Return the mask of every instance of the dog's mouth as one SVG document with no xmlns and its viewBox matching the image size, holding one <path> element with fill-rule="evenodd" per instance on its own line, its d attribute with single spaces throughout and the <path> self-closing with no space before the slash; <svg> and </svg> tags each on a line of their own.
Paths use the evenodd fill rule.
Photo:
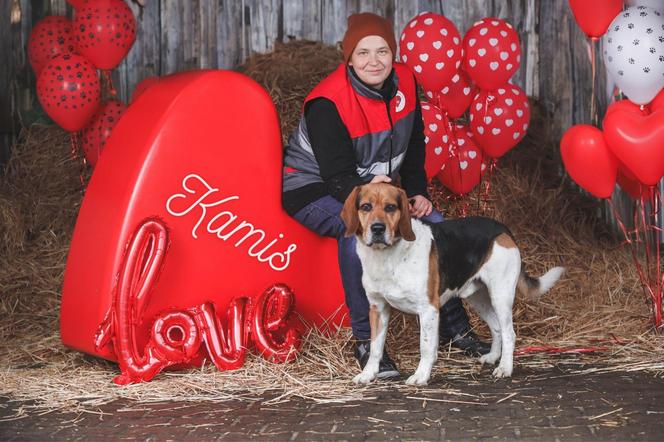
<svg viewBox="0 0 664 442">
<path fill-rule="evenodd" d="M 383 249 L 387 247 L 391 246 L 391 243 L 387 241 L 385 237 L 383 236 L 372 236 L 369 240 L 364 243 L 369 247 L 376 249 Z"/>
</svg>

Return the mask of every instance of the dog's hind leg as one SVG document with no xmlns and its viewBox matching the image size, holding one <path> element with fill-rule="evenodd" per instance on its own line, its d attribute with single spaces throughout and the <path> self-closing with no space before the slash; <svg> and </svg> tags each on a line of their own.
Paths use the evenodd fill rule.
<svg viewBox="0 0 664 442">
<path fill-rule="evenodd" d="M 495 364 L 501 356 L 502 340 L 500 324 L 493 307 L 488 293 L 486 287 L 483 287 L 466 299 L 476 312 L 487 324 L 491 333 L 492 339 L 490 352 L 480 357 L 479 360 L 482 364 Z"/>
<path fill-rule="evenodd" d="M 357 384 L 366 384 L 375 379 L 379 371 L 380 361 L 382 357 L 387 334 L 390 312 L 390 307 L 386 302 L 372 302 L 370 308 L 369 315 L 370 319 L 371 335 L 370 356 L 362 372 L 358 375 L 354 377 L 353 382 Z"/>
<path fill-rule="evenodd" d="M 432 368 L 437 358 L 439 339 L 439 310 L 430 304 L 423 312 L 419 314 L 420 330 L 420 348 L 421 358 L 417 370 L 406 382 L 406 384 L 413 385 L 426 385 L 430 378 Z"/>
</svg>

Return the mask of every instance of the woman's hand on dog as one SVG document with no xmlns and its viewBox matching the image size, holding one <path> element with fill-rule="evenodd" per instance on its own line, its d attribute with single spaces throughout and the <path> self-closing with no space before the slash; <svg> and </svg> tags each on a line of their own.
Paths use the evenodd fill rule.
<svg viewBox="0 0 664 442">
<path fill-rule="evenodd" d="M 429 215 L 432 211 L 433 207 L 431 201 L 421 195 L 417 195 L 409 199 L 410 204 L 409 207 L 410 211 L 410 215 L 416 218 L 420 218 Z"/>
</svg>

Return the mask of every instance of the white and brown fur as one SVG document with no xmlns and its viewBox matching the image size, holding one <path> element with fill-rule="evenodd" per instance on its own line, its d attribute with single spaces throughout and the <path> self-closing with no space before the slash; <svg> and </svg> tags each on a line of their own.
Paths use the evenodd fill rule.
<svg viewBox="0 0 664 442">
<path fill-rule="evenodd" d="M 499 364 L 492 374 L 497 377 L 508 377 L 512 375 L 515 338 L 512 320 L 512 308 L 516 291 L 535 296 L 543 294 L 554 285 L 564 270 L 561 266 L 553 268 L 540 278 L 532 278 L 522 271 L 520 253 L 508 229 L 496 221 L 481 217 L 428 224 L 410 218 L 407 196 L 403 190 L 389 184 L 380 183 L 358 186 L 347 199 L 341 214 L 347 228 L 346 236 L 357 235 L 357 251 L 363 267 L 362 281 L 370 304 L 371 350 L 369 359 L 363 371 L 353 379 L 355 383 L 367 383 L 376 378 L 384 347 L 391 307 L 419 316 L 421 358 L 417 370 L 405 383 L 416 385 L 426 385 L 437 357 L 439 338 L 439 308 L 454 296 L 465 298 L 491 329 L 492 341 L 490 352 L 480 358 L 481 363 Z"/>
</svg>

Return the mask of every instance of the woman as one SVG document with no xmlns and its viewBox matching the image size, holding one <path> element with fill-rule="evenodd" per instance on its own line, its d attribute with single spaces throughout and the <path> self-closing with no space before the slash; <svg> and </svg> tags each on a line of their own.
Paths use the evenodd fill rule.
<svg viewBox="0 0 664 442">
<path fill-rule="evenodd" d="M 391 182 L 399 178 L 409 198 L 411 216 L 432 222 L 442 221 L 442 215 L 434 209 L 427 193 L 424 167 L 425 149 L 422 119 L 414 77 L 403 64 L 393 62 L 396 51 L 396 42 L 391 24 L 383 18 L 371 13 L 350 15 L 342 46 L 345 64 L 341 64 L 335 71 L 319 83 L 305 99 L 303 115 L 298 127 L 291 136 L 284 156 L 283 204 L 286 211 L 303 225 L 321 235 L 337 238 L 340 269 L 356 345 L 355 355 L 362 368 L 368 359 L 370 339 L 369 306 L 361 281 L 362 269 L 355 250 L 355 237 L 344 238 L 345 227 L 340 215 L 343 203 L 355 186 L 371 182 Z M 475 354 L 486 354 L 491 349 L 471 332 L 467 316 L 460 300 L 454 299 L 441 308 L 441 341 Z M 385 351 L 380 366 L 379 378 L 397 377 L 400 373 Z"/>
</svg>

